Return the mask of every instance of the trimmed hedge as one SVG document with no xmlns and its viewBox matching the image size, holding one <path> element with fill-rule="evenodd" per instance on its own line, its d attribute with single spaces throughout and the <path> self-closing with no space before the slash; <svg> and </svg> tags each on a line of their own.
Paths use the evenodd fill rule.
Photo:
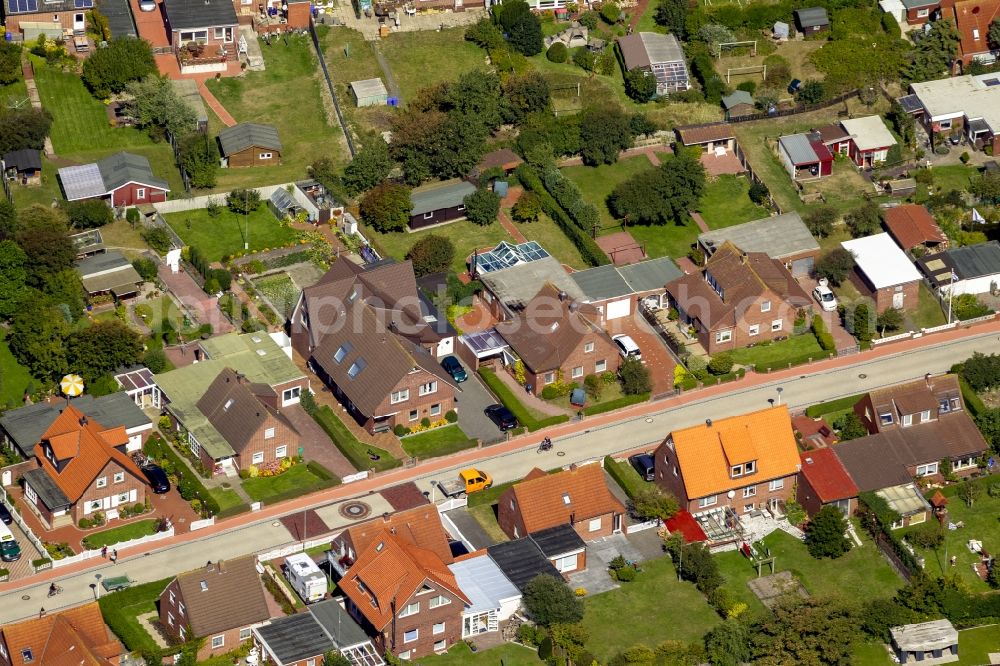
<svg viewBox="0 0 1000 666">
<path fill-rule="evenodd" d="M 821 316 L 817 314 L 813 316 L 812 325 L 812 331 L 822 349 L 829 352 L 836 351 L 836 345 L 832 335 L 827 329 Z"/>
<path fill-rule="evenodd" d="M 493 371 L 487 368 L 480 368 L 478 372 L 489 388 L 514 415 L 522 426 L 526 427 L 529 432 L 533 432 L 537 430 L 568 421 L 569 417 L 565 415 L 554 416 L 542 419 L 536 419 L 501 380 L 497 376 Z"/>
<path fill-rule="evenodd" d="M 590 416 L 600 414 L 623 408 L 649 400 L 650 392 L 640 394 L 623 396 L 617 399 L 587 407 L 582 410 L 585 416 Z"/>
<path fill-rule="evenodd" d="M 397 467 L 402 463 L 386 451 L 373 446 L 368 446 L 359 441 L 340 420 L 328 406 L 325 405 L 313 410 L 312 417 L 328 435 L 337 447 L 358 471 L 367 470 L 373 468 L 378 472 Z M 380 456 L 379 461 L 371 461 L 367 454 L 369 450 Z"/>
<path fill-rule="evenodd" d="M 823 415 L 852 408 L 865 394 L 857 394 L 810 406 L 805 410 L 805 414 L 811 418 L 816 418 Z"/>
<path fill-rule="evenodd" d="M 571 218 L 554 197 L 549 193 L 538 174 L 525 163 L 517 168 L 516 173 L 521 184 L 527 189 L 533 192 L 539 197 L 543 210 L 562 230 L 578 249 L 583 259 L 592 266 L 608 265 L 611 261 L 590 235 L 588 229 L 586 234 Z"/>
<path fill-rule="evenodd" d="M 810 352 L 796 356 L 790 356 L 769 364 L 759 364 L 754 366 L 755 372 L 769 372 L 773 370 L 784 369 L 793 366 L 805 364 L 817 360 L 834 357 L 832 353 L 822 353 Z"/>
<path fill-rule="evenodd" d="M 175 470 L 184 470 L 183 483 L 192 487 L 195 492 L 201 497 L 203 505 L 207 507 L 213 515 L 218 515 L 221 511 L 217 500 L 213 497 L 202 483 L 198 474 L 194 473 L 187 464 L 173 448 L 170 444 L 161 438 L 154 435 L 148 439 L 143 449 L 145 454 L 155 459 L 165 458 L 169 460 Z"/>
<path fill-rule="evenodd" d="M 978 417 L 987 410 L 987 408 L 980 397 L 962 376 L 958 374 L 958 380 L 963 398 L 970 415 L 974 417 Z"/>
<path fill-rule="evenodd" d="M 629 498 L 633 497 L 636 489 L 634 483 L 630 482 L 625 472 L 621 466 L 629 464 L 624 461 L 620 462 L 615 460 L 612 456 L 609 455 L 604 458 L 604 469 L 615 481 L 619 485 Z M 639 482 L 643 483 L 640 477 Z M 638 478 L 637 472 L 635 477 Z"/>
<path fill-rule="evenodd" d="M 172 577 L 149 583 L 134 586 L 112 593 L 102 594 L 98 602 L 104 621 L 130 652 L 138 652 L 144 657 L 151 657 L 157 660 L 165 654 L 172 654 L 176 649 L 161 649 L 147 632 L 142 628 L 137 619 L 137 615 L 155 608 L 155 604 L 160 594 L 173 579 Z"/>
<path fill-rule="evenodd" d="M 889 543 L 903 566 L 913 575 L 922 570 L 915 556 L 904 545 L 901 538 L 897 536 L 892 528 L 892 523 L 900 519 L 900 514 L 892 509 L 885 499 L 873 492 L 861 492 L 859 496 L 857 514 L 864 529 L 877 539 L 880 533 Z"/>
</svg>

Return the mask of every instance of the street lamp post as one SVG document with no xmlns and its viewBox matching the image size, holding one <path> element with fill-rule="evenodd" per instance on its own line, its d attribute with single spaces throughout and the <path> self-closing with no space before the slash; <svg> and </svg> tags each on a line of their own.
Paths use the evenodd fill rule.
<svg viewBox="0 0 1000 666">
<path fill-rule="evenodd" d="M 96 584 L 94 585 L 95 591 L 95 598 L 100 599 L 100 582 L 102 578 L 102 574 L 97 573 L 95 574 Z"/>
<path fill-rule="evenodd" d="M 777 396 L 777 403 L 780 407 L 781 403 L 781 395 L 783 391 L 783 387 L 778 387 L 776 388 Z"/>
</svg>

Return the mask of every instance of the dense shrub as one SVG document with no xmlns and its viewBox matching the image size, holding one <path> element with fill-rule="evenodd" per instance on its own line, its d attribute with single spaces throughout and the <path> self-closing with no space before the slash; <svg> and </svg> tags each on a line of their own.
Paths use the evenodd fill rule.
<svg viewBox="0 0 1000 666">
<path fill-rule="evenodd" d="M 547 59 L 556 63 L 565 63 L 567 60 L 569 51 L 565 44 L 561 42 L 556 42 L 550 46 L 546 54 Z"/>
</svg>

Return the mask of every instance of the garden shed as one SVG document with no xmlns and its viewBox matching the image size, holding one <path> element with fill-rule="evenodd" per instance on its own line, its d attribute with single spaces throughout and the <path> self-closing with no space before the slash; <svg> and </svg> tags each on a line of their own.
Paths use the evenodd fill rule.
<svg viewBox="0 0 1000 666">
<path fill-rule="evenodd" d="M 890 629 L 893 651 L 899 664 L 918 663 L 932 665 L 954 662 L 959 660 L 958 649 L 959 638 L 957 632 L 949 620 L 943 619 L 923 623 L 898 626 Z"/>
<path fill-rule="evenodd" d="M 386 105 L 388 101 L 388 92 L 381 78 L 374 78 L 365 80 L 355 81 L 350 83 L 351 92 L 357 107 L 362 107 Z"/>
<path fill-rule="evenodd" d="M 283 188 L 277 188 L 271 195 L 268 200 L 268 207 L 279 220 L 287 218 L 293 218 L 304 210 L 302 206 L 298 204 L 289 192 Z"/>
<path fill-rule="evenodd" d="M 822 7 L 811 7 L 807 8 L 798 9 L 793 12 L 796 24 L 800 32 L 807 35 L 816 33 L 830 28 L 830 21 L 826 9 Z"/>
</svg>

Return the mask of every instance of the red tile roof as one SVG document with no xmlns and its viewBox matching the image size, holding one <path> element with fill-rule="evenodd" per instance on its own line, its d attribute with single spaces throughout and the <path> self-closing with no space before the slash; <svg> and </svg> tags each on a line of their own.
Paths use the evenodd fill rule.
<svg viewBox="0 0 1000 666">
<path fill-rule="evenodd" d="M 825 503 L 853 497 L 858 494 L 858 488 L 839 459 L 835 454 L 832 448 L 824 448 L 801 453 L 802 474 L 815 491 L 821 502 Z"/>
<path fill-rule="evenodd" d="M 374 541 L 381 538 L 382 533 L 387 531 L 418 547 L 433 552 L 446 564 L 453 561 L 448 538 L 443 526 L 436 506 L 428 503 L 408 510 L 382 516 L 348 528 L 345 532 L 358 556 Z"/>
<path fill-rule="evenodd" d="M 98 604 L 92 602 L 65 611 L 6 625 L 0 631 L 0 636 L 7 651 L 12 666 L 24 666 L 28 663 L 22 655 L 22 650 L 31 650 L 31 666 L 117 666 L 121 646 L 111 635 L 104 623 Z"/>
<path fill-rule="evenodd" d="M 1000 12 L 1000 0 L 966 0 L 954 4 L 954 15 L 960 38 L 960 55 L 967 56 L 990 51 L 988 36 L 990 25 Z"/>
<path fill-rule="evenodd" d="M 925 206 L 917 204 L 906 204 L 884 210 L 884 222 L 888 232 L 905 251 L 926 243 L 942 243 L 947 242 L 947 238 Z"/>
<path fill-rule="evenodd" d="M 570 523 L 571 515 L 578 522 L 612 513 L 624 514 L 625 506 L 609 491 L 602 466 L 596 464 L 590 464 L 553 474 L 546 474 L 542 472 L 540 476 L 533 469 L 526 479 L 512 486 L 517 508 L 523 520 L 526 532 L 530 534 L 545 529 Z"/>
</svg>

